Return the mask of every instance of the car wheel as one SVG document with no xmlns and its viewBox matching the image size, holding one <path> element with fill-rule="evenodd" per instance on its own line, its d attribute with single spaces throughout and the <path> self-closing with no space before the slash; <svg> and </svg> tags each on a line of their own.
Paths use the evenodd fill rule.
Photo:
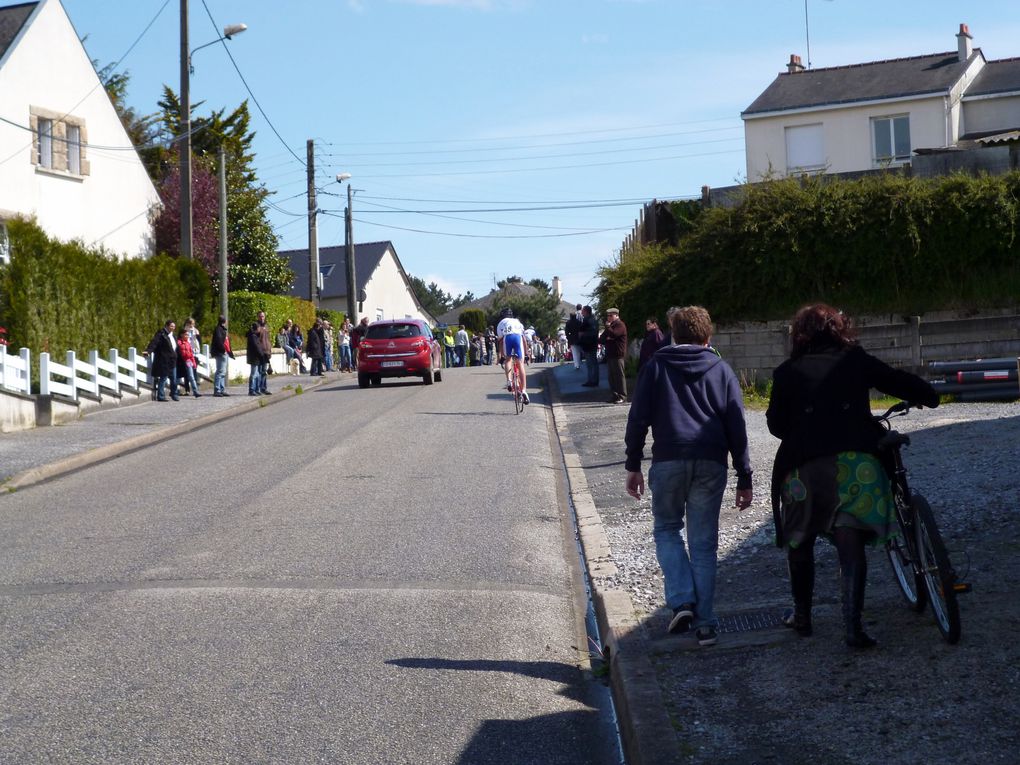
<svg viewBox="0 0 1020 765">
<path fill-rule="evenodd" d="M 431 368 L 422 374 L 423 385 L 432 385 L 434 381 L 433 377 L 433 373 Z"/>
<path fill-rule="evenodd" d="M 437 368 L 434 373 L 434 380 L 437 382 L 441 382 L 443 378 L 442 377 L 442 370 Z"/>
<path fill-rule="evenodd" d="M 381 376 L 377 375 L 371 377 L 371 381 L 372 385 L 377 386 L 381 386 L 382 380 Z"/>
<path fill-rule="evenodd" d="M 358 384 L 360 388 L 368 388 L 370 379 L 368 375 L 364 373 L 358 373 Z"/>
</svg>

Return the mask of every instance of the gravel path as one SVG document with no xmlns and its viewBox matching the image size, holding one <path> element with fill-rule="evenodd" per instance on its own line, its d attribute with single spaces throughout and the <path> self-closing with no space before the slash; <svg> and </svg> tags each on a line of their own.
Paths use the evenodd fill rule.
<svg viewBox="0 0 1020 765">
<path fill-rule="evenodd" d="M 959 763 L 1020 763 L 1020 736 L 1016 712 L 1020 698 L 1020 649 L 1015 638 L 1020 626 L 1020 577 L 1014 564 L 1020 555 L 1017 531 L 1020 465 L 1020 404 L 956 404 L 912 413 L 895 421 L 898 431 L 912 433 L 913 444 L 904 452 L 912 487 L 930 500 L 954 562 L 975 589 L 961 600 L 963 638 L 956 647 L 943 643 L 928 611 L 918 616 L 905 607 L 882 551 L 871 551 L 866 623 L 881 645 L 874 651 L 853 653 L 842 644 L 836 560 L 832 548 L 819 542 L 814 638 L 797 639 L 789 632 L 772 629 L 774 638 L 757 647 L 726 647 L 726 633 L 715 648 L 694 650 L 686 638 L 666 637 L 662 584 L 651 539 L 650 499 L 636 503 L 624 493 L 623 434 L 628 408 L 603 405 L 593 396 L 565 400 L 570 432 L 585 469 L 590 491 L 602 518 L 619 574 L 600 583 L 628 591 L 647 628 L 663 694 L 683 749 L 691 763 L 915 763 L 943 761 Z M 771 466 L 778 443 L 767 431 L 763 410 L 747 412 L 754 471 L 755 504 L 742 515 L 733 510 L 733 481 L 722 506 L 717 611 L 724 617 L 749 611 L 776 620 L 789 600 L 784 554 L 773 545 L 769 488 Z"/>
</svg>

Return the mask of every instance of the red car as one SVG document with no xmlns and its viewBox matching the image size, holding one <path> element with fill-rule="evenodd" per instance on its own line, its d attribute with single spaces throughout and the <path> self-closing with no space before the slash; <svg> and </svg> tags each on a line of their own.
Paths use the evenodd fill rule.
<svg viewBox="0 0 1020 765">
<path fill-rule="evenodd" d="M 426 385 L 441 381 L 442 348 L 426 322 L 416 319 L 379 320 L 370 324 L 358 348 L 357 361 L 358 383 L 361 388 L 381 384 L 382 378 L 415 376 L 420 377 Z"/>
</svg>

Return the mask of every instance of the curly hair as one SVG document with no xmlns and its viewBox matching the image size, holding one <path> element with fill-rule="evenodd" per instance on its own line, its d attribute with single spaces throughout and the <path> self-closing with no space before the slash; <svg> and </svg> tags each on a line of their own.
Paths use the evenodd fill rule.
<svg viewBox="0 0 1020 765">
<path fill-rule="evenodd" d="M 796 358 L 810 352 L 826 348 L 846 348 L 857 344 L 856 331 L 850 318 L 841 311 L 825 303 L 819 303 L 802 307 L 796 314 L 791 325 L 791 358 Z"/>
<path fill-rule="evenodd" d="M 676 344 L 704 344 L 710 341 L 714 328 L 708 311 L 700 306 L 671 307 L 667 315 L 673 340 Z"/>
</svg>

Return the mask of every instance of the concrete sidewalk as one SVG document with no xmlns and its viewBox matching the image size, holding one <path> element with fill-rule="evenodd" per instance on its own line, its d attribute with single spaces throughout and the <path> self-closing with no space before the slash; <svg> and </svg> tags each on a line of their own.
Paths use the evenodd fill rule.
<svg viewBox="0 0 1020 765">
<path fill-rule="evenodd" d="M 159 402 L 145 398 L 134 404 L 91 412 L 72 423 L 4 434 L 0 435 L 0 489 L 17 490 L 110 459 L 143 447 L 288 398 L 302 391 L 326 383 L 357 378 L 332 371 L 323 377 L 297 376 L 274 374 L 269 377 L 268 387 L 272 396 L 249 397 L 246 384 L 229 386 L 227 397 L 213 397 L 211 383 L 203 381 L 200 387 L 201 398 L 181 394 L 180 401 Z"/>
</svg>

